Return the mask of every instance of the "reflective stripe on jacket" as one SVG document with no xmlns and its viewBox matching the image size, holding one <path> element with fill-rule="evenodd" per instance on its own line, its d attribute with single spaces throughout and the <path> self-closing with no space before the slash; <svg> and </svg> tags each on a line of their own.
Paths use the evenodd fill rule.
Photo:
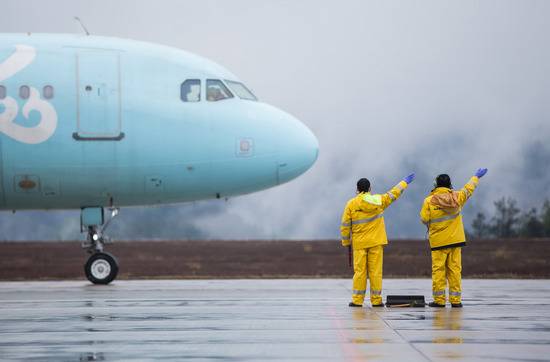
<svg viewBox="0 0 550 362">
<path fill-rule="evenodd" d="M 476 176 L 473 176 L 460 191 L 455 191 L 451 189 L 443 187 L 435 188 L 424 201 L 420 214 L 421 221 L 429 227 L 429 241 L 432 249 L 437 249 L 458 244 L 464 244 L 466 240 L 461 214 L 462 208 L 466 202 L 473 193 L 478 184 L 479 180 Z M 443 195 L 448 193 L 449 199 L 454 199 L 459 207 L 446 209 L 432 202 L 432 198 L 436 195 Z"/>
<path fill-rule="evenodd" d="M 348 201 L 342 216 L 342 222 L 340 227 L 342 243 L 343 246 L 353 245 L 353 249 L 358 249 L 369 248 L 380 245 L 388 244 L 383 215 L 383 211 L 394 201 L 401 196 L 402 192 L 408 186 L 406 182 L 402 181 L 385 194 L 379 194 L 361 193 Z"/>
</svg>

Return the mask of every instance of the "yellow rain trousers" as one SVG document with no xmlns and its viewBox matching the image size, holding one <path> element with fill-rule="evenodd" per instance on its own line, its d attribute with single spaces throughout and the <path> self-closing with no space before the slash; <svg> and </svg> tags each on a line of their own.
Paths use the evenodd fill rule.
<svg viewBox="0 0 550 362">
<path fill-rule="evenodd" d="M 382 245 L 370 248 L 354 250 L 354 272 L 353 283 L 352 302 L 359 305 L 363 304 L 366 292 L 367 280 L 367 275 L 370 283 L 370 300 L 373 305 L 382 304 L 382 278 L 383 256 L 383 247 Z"/>
<path fill-rule="evenodd" d="M 440 304 L 446 304 L 446 295 L 447 279 L 449 286 L 449 299 L 450 303 L 455 304 L 461 303 L 461 247 L 456 247 L 432 251 L 432 286 L 434 302 Z"/>
<path fill-rule="evenodd" d="M 435 188 L 424 201 L 420 214 L 421 220 L 428 228 L 432 259 L 432 287 L 434 302 L 440 304 L 445 304 L 446 297 L 447 280 L 449 285 L 449 301 L 453 304 L 461 303 L 461 247 L 466 246 L 466 241 L 461 213 L 462 208 L 473 193 L 478 184 L 479 180 L 475 175 L 461 190 L 457 191 L 443 187 Z"/>
<path fill-rule="evenodd" d="M 383 211 L 392 203 L 400 197 L 402 193 L 408 186 L 406 182 L 402 181 L 386 193 L 382 194 L 360 193 L 354 198 L 348 201 L 342 217 L 341 232 L 342 246 L 352 245 L 354 256 L 354 269 L 352 303 L 357 304 L 363 304 L 366 293 L 367 281 L 367 271 L 370 283 L 370 296 L 372 304 L 382 304 L 382 298 L 383 245 L 388 244 L 383 215 Z"/>
</svg>

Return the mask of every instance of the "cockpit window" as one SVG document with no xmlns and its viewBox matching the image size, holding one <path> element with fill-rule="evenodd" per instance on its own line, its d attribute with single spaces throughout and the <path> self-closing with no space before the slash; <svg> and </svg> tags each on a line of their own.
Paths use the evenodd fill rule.
<svg viewBox="0 0 550 362">
<path fill-rule="evenodd" d="M 181 84 L 181 100 L 184 102 L 199 102 L 201 94 L 201 81 L 198 79 L 189 79 Z"/>
<path fill-rule="evenodd" d="M 233 94 L 229 90 L 220 80 L 208 79 L 206 80 L 207 94 L 207 101 L 217 101 L 232 98 Z"/>
<path fill-rule="evenodd" d="M 226 80 L 225 81 L 228 85 L 241 99 L 257 101 L 257 97 L 242 83 L 234 81 Z"/>
</svg>

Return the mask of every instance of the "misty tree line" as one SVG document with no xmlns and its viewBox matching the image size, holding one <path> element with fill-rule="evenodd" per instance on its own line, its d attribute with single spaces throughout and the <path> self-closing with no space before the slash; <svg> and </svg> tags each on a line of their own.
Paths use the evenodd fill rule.
<svg viewBox="0 0 550 362">
<path fill-rule="evenodd" d="M 476 238 L 505 238 L 524 237 L 528 238 L 541 237 L 550 237 L 550 202 L 548 199 L 544 201 L 539 212 L 536 207 L 523 212 L 518 208 L 516 200 L 504 197 L 494 202 L 495 211 L 489 220 L 484 213 L 478 212 L 472 223 L 470 234 Z"/>
</svg>

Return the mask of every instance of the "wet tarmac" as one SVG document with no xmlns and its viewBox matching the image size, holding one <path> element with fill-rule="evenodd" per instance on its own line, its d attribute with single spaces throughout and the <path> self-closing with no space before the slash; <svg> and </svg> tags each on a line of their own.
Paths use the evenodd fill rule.
<svg viewBox="0 0 550 362">
<path fill-rule="evenodd" d="M 131 360 L 254 361 L 447 361 L 473 360 L 494 361 L 548 361 L 550 357 L 550 282 L 546 280 L 464 280 L 464 309 L 396 308 L 348 308 L 352 283 L 348 280 L 178 280 L 118 281 L 108 286 L 94 286 L 84 281 L 62 282 L 0 282 L 0 361 L 122 361 Z M 384 281 L 384 294 L 424 294 L 429 301 L 431 282 L 426 279 L 405 280 L 391 279 Z"/>
</svg>

